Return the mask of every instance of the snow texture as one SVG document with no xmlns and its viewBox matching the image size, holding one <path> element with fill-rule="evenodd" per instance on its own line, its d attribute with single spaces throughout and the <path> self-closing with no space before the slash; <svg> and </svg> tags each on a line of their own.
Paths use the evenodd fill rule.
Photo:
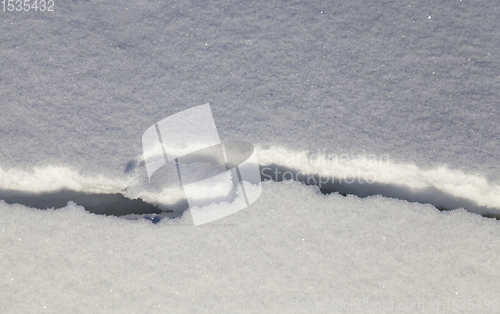
<svg viewBox="0 0 500 314">
<path fill-rule="evenodd" d="M 81 207 L 69 205 L 63 209 L 42 211 L 21 206 L 1 204 L 0 263 L 2 286 L 0 309 L 3 313 L 57 313 L 74 311 L 123 313 L 152 312 L 187 313 L 226 312 L 278 313 L 295 312 L 294 299 L 303 302 L 321 302 L 325 299 L 347 302 L 367 298 L 375 302 L 426 302 L 439 299 L 498 299 L 500 232 L 497 221 L 462 211 L 440 212 L 432 206 L 375 196 L 363 199 L 353 196 L 323 195 L 314 187 L 307 187 L 295 182 L 266 184 L 261 197 L 254 206 L 215 222 L 194 228 L 189 214 L 174 220 L 164 219 L 157 224 L 142 220 L 131 220 L 90 214 Z"/>
<path fill-rule="evenodd" d="M 500 9 L 494 0 L 352 1 L 99 1 L 55 2 L 54 12 L 0 12 L 0 271 L 0 313 L 112 312 L 231 313 L 240 312 L 267 313 L 308 312 L 307 303 L 327 299 L 345 302 L 368 298 L 373 301 L 414 302 L 442 301 L 454 299 L 498 300 L 500 260 L 499 221 L 475 214 L 499 215 L 500 211 L 499 125 L 500 55 Z M 177 113 L 210 102 L 220 142 L 245 141 L 255 145 L 263 180 L 262 195 L 249 207 L 209 224 L 195 227 L 182 190 L 167 181 L 164 186 L 151 186 L 143 154 L 143 135 L 153 125 Z M 114 199 L 140 199 L 163 210 L 171 210 L 176 219 L 127 219 L 88 212 Z M 76 201 L 84 195 L 95 195 L 86 208 L 60 200 Z M 245 192 L 258 195 L 249 184 Z M 323 194 L 318 190 L 344 193 Z M 163 169 L 167 175 L 177 169 Z"/>
</svg>

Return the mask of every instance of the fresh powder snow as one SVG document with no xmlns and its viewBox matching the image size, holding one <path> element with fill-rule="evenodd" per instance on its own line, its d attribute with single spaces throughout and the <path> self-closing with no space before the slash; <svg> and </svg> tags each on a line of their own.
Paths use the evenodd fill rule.
<svg viewBox="0 0 500 314">
<path fill-rule="evenodd" d="M 500 11 L 495 1 L 479 0 L 369 2 L 365 1 L 122 1 L 44 1 L 18 2 L 0 1 L 0 313 L 210 313 L 365 313 L 398 311 L 411 312 L 499 312 L 500 278 L 500 190 L 499 108 L 500 72 Z M 211 223 L 195 226 L 182 186 L 164 191 L 150 184 L 142 144 L 143 133 L 158 121 L 209 102 L 220 142 L 242 141 L 253 144 L 260 168 L 262 194 L 250 206 Z"/>
</svg>

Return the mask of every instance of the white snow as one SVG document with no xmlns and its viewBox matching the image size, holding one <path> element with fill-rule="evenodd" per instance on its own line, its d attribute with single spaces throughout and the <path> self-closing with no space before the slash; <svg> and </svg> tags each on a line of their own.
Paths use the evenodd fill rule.
<svg viewBox="0 0 500 314">
<path fill-rule="evenodd" d="M 0 313 L 110 312 L 115 313 L 247 313 L 336 312 L 331 304 L 355 302 L 424 304 L 426 312 L 439 299 L 439 312 L 453 311 L 453 300 L 479 302 L 474 311 L 492 312 L 500 285 L 500 222 L 476 214 L 500 214 L 500 139 L 498 95 L 500 88 L 500 10 L 494 0 L 369 2 L 353 0 L 331 1 L 108 1 L 55 2 L 54 12 L 0 12 Z M 142 138 L 148 128 L 177 113 L 210 102 L 219 142 L 242 141 L 254 144 L 263 175 L 283 182 L 264 182 L 261 189 L 243 186 L 254 204 L 224 218 L 195 227 L 189 210 L 177 219 L 163 219 L 154 225 L 149 219 L 136 219 L 92 214 L 72 202 L 63 208 L 42 210 L 4 202 L 24 194 L 34 199 L 64 190 L 79 196 L 86 194 L 121 194 L 131 199 L 140 198 L 178 216 L 186 206 L 183 191 L 170 182 L 152 188 L 144 159 Z M 317 187 L 349 194 L 322 194 Z M 350 312 L 377 312 L 366 305 Z M 184 140 L 177 141 L 174 148 L 184 153 Z M 151 145 L 152 155 L 160 155 L 160 147 Z M 187 121 L 171 128 L 180 129 L 195 121 Z M 456 210 L 438 212 L 437 207 Z M 173 166 L 164 173 L 177 173 Z"/>
<path fill-rule="evenodd" d="M 347 302 L 367 298 L 375 302 L 427 302 L 439 299 L 496 299 L 500 273 L 498 258 L 500 230 L 497 221 L 462 211 L 440 212 L 432 206 L 375 196 L 363 199 L 353 196 L 323 195 L 314 187 L 282 182 L 265 184 L 261 198 L 253 206 L 210 224 L 194 227 L 189 214 L 174 220 L 163 220 L 155 225 L 145 220 L 130 221 L 121 218 L 93 215 L 72 204 L 63 209 L 42 211 L 21 206 L 1 204 L 0 268 L 2 272 L 2 300 L 0 308 L 4 313 L 23 312 L 72 312 L 75 308 L 85 312 L 166 312 L 185 313 L 214 311 L 231 312 L 294 312 L 294 300 L 301 302 L 321 302 L 325 299 Z"/>
</svg>

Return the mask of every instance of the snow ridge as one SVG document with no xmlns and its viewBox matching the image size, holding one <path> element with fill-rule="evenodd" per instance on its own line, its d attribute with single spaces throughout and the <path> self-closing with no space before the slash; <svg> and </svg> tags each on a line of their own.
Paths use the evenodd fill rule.
<svg viewBox="0 0 500 314">
<path fill-rule="evenodd" d="M 468 211 L 488 216 L 500 217 L 500 186 L 480 176 L 465 173 L 444 167 L 426 170 L 412 164 L 394 163 L 386 156 L 365 155 L 353 156 L 291 151 L 281 147 L 264 148 L 256 146 L 262 181 L 299 181 L 309 185 L 317 185 L 323 193 L 338 192 L 342 194 L 352 194 L 364 197 L 371 195 L 380 195 L 414 202 L 429 203 L 440 209 L 464 208 Z M 83 175 L 73 168 L 51 166 L 28 171 L 12 169 L 6 170 L 0 168 L 0 198 L 10 203 L 15 202 L 38 208 L 47 208 L 46 204 L 53 204 L 46 201 L 50 196 L 70 200 L 92 198 L 92 205 L 100 200 L 109 206 L 124 206 L 124 199 L 136 200 L 140 199 L 165 211 L 170 210 L 181 213 L 187 206 L 181 189 L 155 190 L 148 186 L 148 182 L 143 163 L 137 162 L 140 166 L 133 171 L 117 178 L 111 178 L 98 174 L 93 176 Z M 128 211 L 122 213 L 110 207 L 108 214 L 119 215 L 127 215 L 134 206 L 128 206 Z M 148 208 L 141 205 L 143 213 L 156 207 Z M 118 202 L 112 201 L 120 199 L 115 195 L 124 195 Z M 106 213 L 100 206 L 99 213 Z M 36 202 L 37 197 L 44 201 Z"/>
<path fill-rule="evenodd" d="M 362 155 L 352 158 L 353 156 L 318 153 L 311 153 L 307 151 L 293 152 L 280 147 L 265 149 L 258 147 L 257 151 L 263 180 L 271 180 L 275 181 L 292 180 L 298 181 L 311 185 L 317 185 L 323 192 L 339 192 L 345 194 L 354 194 L 362 197 L 379 194 L 384 196 L 422 203 L 429 203 L 440 209 L 450 209 L 463 208 L 471 212 L 487 215 L 496 216 L 500 215 L 500 186 L 490 182 L 481 176 L 468 174 L 442 166 L 434 169 L 424 170 L 413 164 L 396 163 L 391 161 L 388 156 Z"/>
</svg>

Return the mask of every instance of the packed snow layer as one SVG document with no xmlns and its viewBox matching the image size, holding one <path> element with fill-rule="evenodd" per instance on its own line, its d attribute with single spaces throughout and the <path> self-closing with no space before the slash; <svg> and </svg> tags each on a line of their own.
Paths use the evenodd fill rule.
<svg viewBox="0 0 500 314">
<path fill-rule="evenodd" d="M 432 168 L 444 166 L 499 182 L 500 140 L 498 94 L 500 87 L 500 9 L 495 1 L 381 1 L 307 1 L 203 1 L 160 1 L 156 2 L 100 1 L 57 2 L 54 12 L 6 12 L 0 15 L 0 91 L 2 122 L 0 166 L 4 169 L 71 165 L 82 171 L 112 175 L 125 170 L 128 163 L 141 153 L 141 136 L 153 123 L 185 109 L 210 102 L 221 141 L 239 140 L 271 147 L 282 146 L 290 150 L 321 150 L 341 154 L 389 154 L 392 161 Z"/>
<path fill-rule="evenodd" d="M 324 192 L 338 192 L 361 196 L 380 195 L 423 203 L 429 203 L 441 209 L 451 209 L 462 208 L 475 213 L 500 216 L 500 186 L 478 175 L 466 174 L 458 170 L 453 170 L 444 166 L 433 169 L 422 169 L 414 164 L 394 163 L 387 156 L 365 155 L 353 156 L 345 155 L 327 154 L 323 152 L 293 152 L 280 147 L 265 149 L 257 147 L 256 152 L 260 165 L 261 179 L 274 181 L 293 180 L 320 187 Z M 129 173 L 115 178 L 109 178 L 102 175 L 82 175 L 79 171 L 66 167 L 56 167 L 52 166 L 28 171 L 11 169 L 7 171 L 0 169 L 0 196 L 10 203 L 15 202 L 41 208 L 51 207 L 42 202 L 37 207 L 36 202 L 37 195 L 45 195 L 49 193 L 58 193 L 62 190 L 86 194 L 95 199 L 95 194 L 120 194 L 130 199 L 139 199 L 159 207 L 164 210 L 174 210 L 181 213 L 185 208 L 185 195 L 180 187 L 171 187 L 160 190 L 154 188 L 149 182 L 143 162 L 138 157 L 137 166 L 131 167 Z M 210 195 L 220 194 L 225 197 L 227 193 L 225 186 L 218 187 L 211 184 Z M 29 196 L 31 203 L 23 203 L 22 196 Z M 120 209 L 110 208 L 109 213 L 120 213 Z M 211 177 L 207 174 L 200 174 L 199 177 Z M 67 196 L 68 200 L 78 201 Z M 123 210 L 123 214 L 132 214 Z M 138 208 L 136 213 L 143 212 Z M 200 197 L 202 191 L 197 191 Z"/>
<path fill-rule="evenodd" d="M 0 276 L 1 280 L 0 309 L 1 313 L 52 313 L 71 312 L 78 309 L 88 312 L 125 313 L 149 312 L 204 313 L 211 311 L 222 313 L 295 312 L 297 302 L 321 302 L 325 299 L 347 302 L 364 298 L 374 302 L 427 302 L 439 299 L 442 307 L 446 299 L 498 299 L 500 232 L 497 221 L 462 211 L 440 212 L 432 206 L 375 196 L 362 199 L 355 196 L 324 195 L 315 187 L 308 187 L 296 182 L 266 183 L 260 199 L 250 207 L 216 222 L 195 228 L 188 213 L 179 219 L 163 220 L 156 225 L 146 220 L 128 220 L 91 214 L 80 207 L 71 204 L 60 210 L 38 210 L 17 205 L 0 204 L 2 222 L 0 237 Z"/>
<path fill-rule="evenodd" d="M 309 185 L 316 185 L 328 192 L 336 191 L 363 196 L 380 194 L 386 196 L 424 203 L 430 203 L 441 209 L 454 209 L 462 207 L 472 212 L 496 215 L 500 215 L 500 185 L 489 181 L 484 177 L 469 174 L 443 166 L 429 169 L 421 168 L 414 164 L 397 163 L 390 160 L 389 155 L 361 154 L 357 156 L 352 156 L 345 154 L 329 154 L 321 151 L 313 152 L 294 152 L 278 147 L 258 151 L 258 156 L 261 167 L 262 178 L 276 181 L 287 180 L 294 180 L 303 182 Z"/>
</svg>

